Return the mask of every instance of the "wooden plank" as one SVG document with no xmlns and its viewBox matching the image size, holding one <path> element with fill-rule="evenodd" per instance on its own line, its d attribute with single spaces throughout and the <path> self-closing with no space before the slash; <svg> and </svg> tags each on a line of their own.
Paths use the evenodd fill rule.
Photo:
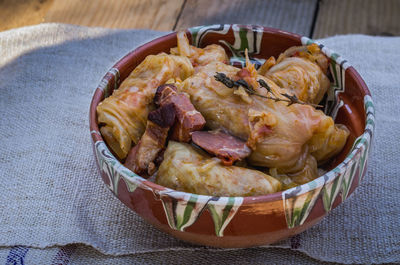
<svg viewBox="0 0 400 265">
<path fill-rule="evenodd" d="M 254 24 L 277 28 L 308 36 L 311 30 L 314 14 L 317 4 L 317 0 L 307 0 L 303 1 L 289 0 L 223 0 L 219 1 L 211 0 L 204 0 L 200 1 L 194 0 L 187 0 L 181 15 L 177 24 L 177 29 L 181 29 L 198 25 L 221 24 Z"/>
<path fill-rule="evenodd" d="M 334 35 L 356 33 L 373 35 L 396 36 L 400 35 L 400 0 L 349 0 L 345 1 L 329 0 L 321 0 L 319 7 L 319 11 L 317 16 L 313 38 L 321 38 Z"/>
<path fill-rule="evenodd" d="M 144 1 L 140 0 L 98 0 L 94 1 L 72 0 L 55 0 L 54 4 L 45 17 L 45 22 L 57 22 L 90 26 L 113 28 L 144 28 L 163 31 L 172 30 L 174 26 L 179 13 L 183 4 L 184 0 L 148 0 Z"/>
<path fill-rule="evenodd" d="M 0 31 L 8 30 L 8 29 L 31 25 L 41 23 L 46 13 L 51 6 L 53 0 L 11 0 L 13 1 L 0 0 Z"/>
</svg>

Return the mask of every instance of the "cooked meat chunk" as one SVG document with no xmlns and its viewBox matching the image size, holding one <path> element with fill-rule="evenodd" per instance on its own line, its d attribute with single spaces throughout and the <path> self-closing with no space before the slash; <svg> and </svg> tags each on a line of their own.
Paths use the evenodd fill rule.
<svg viewBox="0 0 400 265">
<path fill-rule="evenodd" d="M 205 150 L 209 153 L 221 159 L 222 163 L 225 165 L 232 165 L 236 161 L 241 160 L 246 157 L 250 155 L 251 149 L 247 146 L 245 141 L 243 141 L 238 138 L 225 133 L 221 131 L 197 131 L 192 133 L 192 141 L 197 145 Z"/>
<path fill-rule="evenodd" d="M 175 119 L 175 113 L 173 104 L 166 104 L 161 107 L 149 113 L 146 128 L 144 133 L 136 146 L 133 147 L 128 154 L 125 162 L 125 166 L 134 172 L 141 175 L 152 175 L 156 169 L 154 161 L 158 159 L 159 154 L 163 151 L 168 135 L 168 131 L 173 124 Z"/>
<path fill-rule="evenodd" d="M 173 85 L 163 85 L 165 86 L 160 86 L 157 90 L 155 98 L 155 103 L 161 106 L 172 104 L 174 106 L 175 116 L 176 123 L 172 129 L 171 139 L 182 142 L 189 142 L 191 139 L 191 133 L 195 131 L 200 130 L 205 126 L 205 120 L 201 113 L 197 111 L 186 94 L 184 93 L 176 93 L 176 87 Z"/>
</svg>

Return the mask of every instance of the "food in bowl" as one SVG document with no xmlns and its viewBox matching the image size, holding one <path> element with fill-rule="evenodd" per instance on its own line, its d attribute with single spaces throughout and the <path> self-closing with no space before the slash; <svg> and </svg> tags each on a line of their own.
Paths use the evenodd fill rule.
<svg viewBox="0 0 400 265">
<path fill-rule="evenodd" d="M 222 46 L 214 44 L 201 48 L 190 45 L 185 32 L 178 32 L 177 37 L 177 47 L 171 48 L 170 54 L 162 53 L 147 56 L 130 74 L 112 94 L 96 107 L 101 134 L 113 152 L 127 168 L 144 177 L 152 177 L 157 184 L 180 191 L 213 196 L 253 196 L 270 194 L 305 184 L 319 177 L 318 168 L 341 152 L 349 136 L 349 130 L 345 125 L 335 124 L 333 119 L 321 110 L 324 106 L 320 105 L 331 83 L 328 74 L 329 60 L 316 44 L 288 48 L 276 58 L 271 56 L 256 70 L 246 51 L 245 64 L 241 69 L 229 64 L 230 60 Z"/>
<path fill-rule="evenodd" d="M 207 62 L 210 52 L 205 53 L 197 58 L 189 58 L 190 64 L 183 63 L 178 67 L 171 67 L 171 47 L 178 53 L 177 33 L 172 33 L 151 41 L 137 48 L 118 61 L 105 75 L 94 93 L 90 109 L 90 129 L 94 153 L 100 175 L 104 182 L 119 200 L 153 226 L 182 240 L 197 244 L 220 247 L 247 247 L 273 243 L 299 233 L 314 225 L 351 195 L 362 182 L 366 172 L 370 146 L 374 130 L 374 106 L 368 88 L 354 67 L 342 57 L 327 47 L 299 35 L 272 28 L 244 25 L 212 25 L 190 28 L 186 32 L 192 46 L 202 49 L 215 43 L 212 50 L 219 51 L 219 61 L 246 69 L 246 48 L 251 62 L 258 67 L 258 73 L 263 76 L 272 69 L 269 65 L 279 60 L 279 56 L 290 48 L 302 46 L 307 48 L 295 48 L 289 58 L 298 57 L 296 52 L 305 52 L 310 44 L 316 43 L 328 60 L 328 77 L 330 84 L 320 104 L 310 100 L 320 97 L 318 93 L 296 94 L 296 98 L 284 98 L 289 103 L 303 104 L 322 105 L 323 112 L 332 118 L 340 129 L 339 123 L 345 125 L 350 133 L 341 152 L 320 165 L 326 172 L 319 172 L 321 176 L 304 184 L 298 185 L 294 175 L 280 173 L 276 168 L 254 167 L 247 163 L 248 153 L 252 151 L 243 139 L 221 130 L 199 129 L 206 120 L 188 96 L 173 96 L 174 101 L 179 100 L 182 112 L 166 115 L 172 111 L 161 111 L 160 107 L 170 109 L 174 104 L 159 106 L 162 98 L 171 92 L 178 94 L 185 93 L 177 90 L 180 83 L 186 82 L 187 78 L 165 80 L 160 88 L 158 82 L 173 71 L 183 76 L 188 69 L 201 70 L 203 62 Z M 175 142 L 170 154 L 180 157 L 190 154 L 195 158 L 199 152 L 204 161 L 214 160 L 212 165 L 224 166 L 231 171 L 235 166 L 245 169 L 257 169 L 257 174 L 264 173 L 280 181 L 282 191 L 256 196 L 212 196 L 180 191 L 156 184 L 153 173 L 160 170 L 162 156 L 168 168 L 168 158 L 159 154 L 158 147 L 164 148 Z M 142 85 L 159 91 L 157 99 L 147 93 L 136 95 L 153 103 L 144 108 L 132 97 L 122 95 L 105 109 L 111 113 L 117 112 L 108 117 L 114 122 L 100 132 L 108 124 L 99 122 L 97 107 L 115 91 L 122 88 L 121 84 L 134 72 L 149 80 L 153 77 L 135 70 L 150 55 L 156 55 L 162 53 L 167 57 L 159 67 L 165 69 L 151 82 L 143 81 Z M 128 112 L 132 120 L 151 118 L 136 127 L 140 132 L 137 145 L 123 127 L 131 122 L 119 116 L 118 111 Z M 247 98 L 232 77 L 220 72 L 212 77 L 217 82 L 227 84 L 243 99 Z M 193 133 L 187 124 L 183 122 L 176 126 L 174 114 L 181 117 L 186 113 L 194 113 Z M 293 78 L 303 71 L 288 64 L 276 69 L 275 73 L 289 69 Z M 307 157 L 304 169 L 314 175 L 316 159 Z M 294 85 L 311 84 L 310 79 L 286 82 L 292 91 Z M 138 153 L 137 159 L 128 160 L 127 155 L 139 149 L 146 150 Z M 172 139 L 172 135 L 184 139 L 189 136 L 194 144 Z M 120 101 L 134 103 L 129 107 L 117 108 Z M 242 192 L 239 184 L 233 189 L 224 192 Z M 163 137 L 154 137 L 153 132 L 170 137 L 164 142 Z M 319 69 L 311 66 L 310 72 L 317 70 L 315 77 L 319 78 Z M 113 150 L 107 137 L 118 144 Z M 125 150 L 119 146 L 117 139 L 123 139 Z M 282 74 L 277 74 L 275 83 L 281 87 L 279 79 Z M 238 176 L 233 173 L 228 181 L 234 181 Z M 118 158 L 118 148 L 122 149 L 121 154 L 126 158 Z M 249 88 L 244 87 L 246 94 L 255 92 Z M 147 162 L 153 156 L 157 158 L 151 163 Z M 278 59 L 264 61 L 272 56 Z M 223 59 L 227 53 L 229 62 Z M 221 52 L 220 46 L 224 47 L 225 53 Z M 318 153 L 313 152 L 312 157 L 316 157 Z M 221 148 L 229 144 L 231 148 Z M 140 175 L 133 173 L 143 171 Z M 191 152 L 192 147 L 197 153 Z"/>
</svg>

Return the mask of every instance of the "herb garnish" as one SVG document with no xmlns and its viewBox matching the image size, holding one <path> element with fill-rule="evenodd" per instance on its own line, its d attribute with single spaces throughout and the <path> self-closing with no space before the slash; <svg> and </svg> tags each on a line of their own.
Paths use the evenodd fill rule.
<svg viewBox="0 0 400 265">
<path fill-rule="evenodd" d="M 229 78 L 223 73 L 219 73 L 217 72 L 215 76 L 214 76 L 216 81 L 218 81 L 222 83 L 229 88 L 233 88 L 235 86 L 235 82 Z M 238 86 L 237 83 L 236 86 Z"/>
<path fill-rule="evenodd" d="M 217 72 L 214 76 L 215 80 L 220 82 L 229 88 L 237 89 L 238 87 L 242 86 L 247 93 L 251 95 L 257 96 L 263 98 L 273 100 L 276 102 L 280 101 L 287 102 L 287 107 L 293 104 L 310 105 L 316 107 L 323 107 L 320 105 L 313 104 L 300 101 L 295 95 L 290 95 L 286 93 L 279 94 L 286 98 L 282 99 L 275 96 L 272 90 L 266 82 L 262 78 L 256 81 L 269 92 L 272 96 L 267 96 L 261 95 L 256 93 L 252 86 L 242 79 L 235 81 L 226 76 L 226 74 Z"/>
<path fill-rule="evenodd" d="M 257 82 L 263 87 L 267 89 L 267 91 L 271 93 L 272 95 L 273 93 L 271 89 L 267 83 L 262 79 L 259 79 Z"/>
</svg>

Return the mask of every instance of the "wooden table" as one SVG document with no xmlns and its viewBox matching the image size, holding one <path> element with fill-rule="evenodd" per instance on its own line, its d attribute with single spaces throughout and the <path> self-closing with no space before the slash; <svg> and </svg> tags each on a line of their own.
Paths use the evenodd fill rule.
<svg viewBox="0 0 400 265">
<path fill-rule="evenodd" d="M 198 25 L 229 23 L 248 24 L 256 24 L 278 28 L 315 38 L 320 38 L 340 34 L 358 33 L 363 34 L 393 36 L 400 36 L 400 0 L 266 0 L 108 0 L 0 0 L 0 31 L 23 26 L 37 24 L 43 22 L 57 22 L 81 25 L 114 28 L 143 28 L 164 31 L 177 30 L 188 27 Z"/>
</svg>

